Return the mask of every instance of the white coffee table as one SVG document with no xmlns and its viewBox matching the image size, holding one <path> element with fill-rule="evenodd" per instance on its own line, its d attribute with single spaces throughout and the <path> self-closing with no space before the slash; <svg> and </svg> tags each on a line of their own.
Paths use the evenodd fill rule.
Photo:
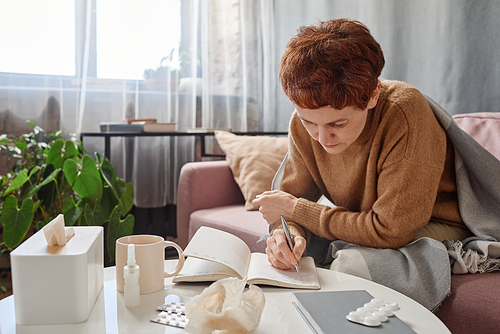
<svg viewBox="0 0 500 334">
<path fill-rule="evenodd" d="M 26 326 L 16 325 L 13 295 L 0 300 L 0 334 L 7 334 L 52 333 L 50 334 L 85 333 L 97 334 L 102 333 L 185 333 L 183 329 L 161 325 L 149 321 L 159 313 L 155 308 L 164 303 L 166 299 L 176 301 L 187 301 L 207 287 L 209 283 L 194 283 L 172 284 L 171 279 L 165 279 L 165 289 L 158 292 L 146 295 L 141 295 L 141 302 L 139 307 L 129 309 L 124 306 L 123 294 L 116 290 L 115 267 L 109 267 L 104 269 L 104 287 L 99 296 L 88 320 L 83 323 L 60 325 Z M 366 290 L 372 295 L 387 302 L 397 302 L 401 308 L 396 315 L 417 333 L 437 334 L 450 332 L 444 324 L 432 313 L 418 303 L 396 291 L 375 283 L 349 275 L 324 269 L 318 269 L 322 290 Z M 275 288 L 262 286 L 266 300 L 265 307 L 260 324 L 255 333 L 289 333 L 306 334 L 312 332 L 293 306 L 294 298 L 291 291 L 300 291 L 296 289 Z M 166 260 L 167 269 L 174 268 L 176 260 Z"/>
</svg>

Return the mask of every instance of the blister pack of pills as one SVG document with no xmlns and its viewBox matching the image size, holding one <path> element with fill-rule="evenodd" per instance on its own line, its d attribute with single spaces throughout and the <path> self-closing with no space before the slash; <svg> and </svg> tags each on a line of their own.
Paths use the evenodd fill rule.
<svg viewBox="0 0 500 334">
<path fill-rule="evenodd" d="M 382 322 L 388 321 L 388 317 L 394 316 L 394 312 L 400 309 L 397 303 L 390 303 L 392 304 L 384 303 L 381 299 L 375 298 L 368 303 L 364 304 L 364 306 L 359 308 L 355 311 L 350 312 L 346 317 L 349 321 L 372 327 L 380 326 Z"/>
<path fill-rule="evenodd" d="M 163 311 L 171 313 L 185 314 L 185 303 L 173 302 L 166 302 L 166 303 L 157 307 L 158 312 L 159 311 Z"/>
<path fill-rule="evenodd" d="M 187 317 L 183 314 L 171 313 L 161 311 L 156 318 L 151 319 L 151 321 L 157 323 L 165 325 L 183 328 L 187 325 L 188 321 Z"/>
<path fill-rule="evenodd" d="M 156 318 L 151 319 L 151 322 L 153 322 L 174 327 L 185 328 L 189 320 L 188 319 L 185 314 L 185 304 L 183 303 L 172 302 L 168 302 L 164 304 L 157 307 L 157 311 L 161 311 Z"/>
</svg>

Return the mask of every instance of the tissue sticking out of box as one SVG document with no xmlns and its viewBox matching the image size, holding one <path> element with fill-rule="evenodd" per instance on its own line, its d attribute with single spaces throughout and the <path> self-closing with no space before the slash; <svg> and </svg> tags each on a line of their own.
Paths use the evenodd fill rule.
<svg viewBox="0 0 500 334">
<path fill-rule="evenodd" d="M 65 227 L 64 216 L 63 214 L 59 214 L 59 215 L 46 225 L 43 228 L 44 234 L 47 241 L 48 246 L 64 246 L 75 234 L 73 227 Z"/>
</svg>

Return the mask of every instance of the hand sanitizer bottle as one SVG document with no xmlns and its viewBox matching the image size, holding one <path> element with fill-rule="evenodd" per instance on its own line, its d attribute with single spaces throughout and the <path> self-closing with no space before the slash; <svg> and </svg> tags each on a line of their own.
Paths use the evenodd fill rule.
<svg viewBox="0 0 500 334">
<path fill-rule="evenodd" d="M 128 251 L 127 264 L 124 268 L 124 277 L 125 281 L 124 288 L 124 299 L 126 307 L 135 307 L 139 305 L 140 301 L 139 276 L 139 267 L 136 263 L 135 258 L 135 244 L 129 244 L 127 249 Z"/>
</svg>

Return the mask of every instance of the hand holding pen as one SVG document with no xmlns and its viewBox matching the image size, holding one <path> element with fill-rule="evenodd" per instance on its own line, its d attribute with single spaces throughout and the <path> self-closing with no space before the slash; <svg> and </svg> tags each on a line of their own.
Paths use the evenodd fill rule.
<svg viewBox="0 0 500 334">
<path fill-rule="evenodd" d="M 300 275 L 300 268 L 298 260 L 293 252 L 293 244 L 291 238 L 291 234 L 289 230 L 288 225 L 286 221 L 283 216 L 282 214 L 281 216 L 281 220 L 283 228 L 288 244 L 293 255 L 296 261 L 295 268 L 298 274 Z"/>
</svg>

